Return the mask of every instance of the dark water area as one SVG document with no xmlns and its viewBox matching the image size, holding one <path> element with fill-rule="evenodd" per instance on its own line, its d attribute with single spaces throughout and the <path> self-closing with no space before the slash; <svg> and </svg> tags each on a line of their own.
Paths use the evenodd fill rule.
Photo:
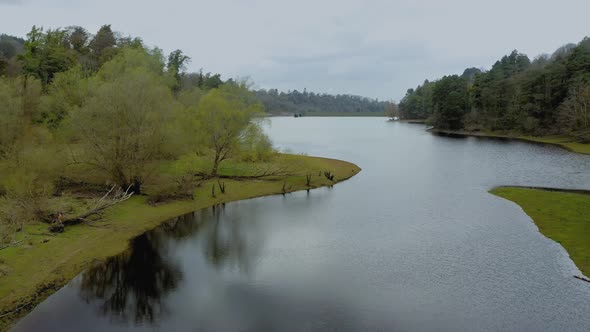
<svg viewBox="0 0 590 332">
<path fill-rule="evenodd" d="M 241 201 L 199 211 L 175 219 L 133 240 L 129 251 L 83 273 L 36 308 L 16 326 L 15 331 L 363 331 L 590 331 L 590 285 L 572 277 L 581 274 L 560 245 L 544 237 L 526 214 L 517 205 L 487 193 L 494 186 L 509 185 L 590 189 L 590 156 L 573 154 L 557 147 L 490 139 L 441 137 L 425 132 L 422 125 L 387 122 L 382 118 L 273 118 L 267 130 L 276 145 L 283 150 L 352 161 L 364 169 L 359 175 L 332 188 Z"/>
</svg>

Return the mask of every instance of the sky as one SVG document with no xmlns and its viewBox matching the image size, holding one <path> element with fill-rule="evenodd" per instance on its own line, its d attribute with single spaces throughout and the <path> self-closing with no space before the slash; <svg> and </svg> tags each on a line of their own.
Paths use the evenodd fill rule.
<svg viewBox="0 0 590 332">
<path fill-rule="evenodd" d="M 0 33 L 24 37 L 33 25 L 51 28 L 79 25 L 95 33 L 102 24 L 111 24 L 113 29 L 127 35 L 141 37 L 148 46 L 157 46 L 168 52 L 179 49 L 192 58 L 188 71 L 198 71 L 201 67 L 206 72 L 221 73 L 223 78 L 250 78 L 258 88 L 276 88 L 284 91 L 296 89 L 335 94 L 344 93 L 388 100 L 400 100 L 408 88 L 414 87 L 427 79 L 432 80 L 448 74 L 461 74 L 466 67 L 489 68 L 496 60 L 516 49 L 532 58 L 543 53 L 550 53 L 566 43 L 578 42 L 590 33 L 590 0 L 565 0 L 557 1 L 535 0 L 309 0 L 288 1 L 278 0 L 168 0 L 164 1 L 130 0 L 0 0 Z"/>
</svg>

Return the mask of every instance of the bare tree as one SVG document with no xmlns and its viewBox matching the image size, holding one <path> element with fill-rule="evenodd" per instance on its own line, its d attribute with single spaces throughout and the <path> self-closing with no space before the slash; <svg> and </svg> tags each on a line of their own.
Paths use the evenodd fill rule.
<svg viewBox="0 0 590 332">
<path fill-rule="evenodd" d="M 399 113 L 397 104 L 394 102 L 388 102 L 385 108 L 386 117 L 387 116 L 392 119 L 394 119 L 397 117 L 399 117 Z"/>
<path fill-rule="evenodd" d="M 560 115 L 560 123 L 569 130 L 575 131 L 580 130 L 586 130 L 590 129 L 590 85 L 586 84 L 580 84 L 571 89 L 568 97 L 561 106 Z"/>
</svg>

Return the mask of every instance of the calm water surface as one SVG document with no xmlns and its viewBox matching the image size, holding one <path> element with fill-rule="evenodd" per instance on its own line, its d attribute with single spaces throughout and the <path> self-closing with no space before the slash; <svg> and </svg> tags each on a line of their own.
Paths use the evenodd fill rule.
<svg viewBox="0 0 590 332">
<path fill-rule="evenodd" d="M 542 236 L 526 214 L 516 205 L 486 192 L 495 186 L 508 184 L 590 189 L 590 157 L 569 153 L 559 148 L 516 142 L 470 138 L 457 139 L 430 135 L 419 125 L 385 122 L 383 118 L 273 118 L 267 131 L 277 146 L 292 152 L 350 160 L 364 169 L 359 175 L 332 188 L 243 201 L 201 211 L 174 220 L 132 241 L 132 250 L 84 273 L 43 303 L 17 325 L 15 331 L 274 331 L 337 330 L 436 331 L 590 331 L 590 285 L 572 278 L 580 272 L 560 245 Z"/>
</svg>

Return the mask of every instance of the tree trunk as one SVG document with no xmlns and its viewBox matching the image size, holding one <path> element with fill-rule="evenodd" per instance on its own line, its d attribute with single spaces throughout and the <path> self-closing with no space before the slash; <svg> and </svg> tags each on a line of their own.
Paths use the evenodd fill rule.
<svg viewBox="0 0 590 332">
<path fill-rule="evenodd" d="M 218 169 L 220 161 L 220 153 L 217 151 L 216 150 L 215 156 L 213 168 L 211 174 L 212 177 L 217 177 L 218 173 Z"/>
<path fill-rule="evenodd" d="M 213 177 L 217 177 L 218 173 L 218 167 L 219 163 L 216 159 L 214 162 L 214 164 L 211 175 Z"/>
<path fill-rule="evenodd" d="M 137 177 L 136 176 L 133 180 L 132 186 L 131 187 L 130 192 L 136 195 L 141 195 L 141 191 L 142 181 Z"/>
</svg>

